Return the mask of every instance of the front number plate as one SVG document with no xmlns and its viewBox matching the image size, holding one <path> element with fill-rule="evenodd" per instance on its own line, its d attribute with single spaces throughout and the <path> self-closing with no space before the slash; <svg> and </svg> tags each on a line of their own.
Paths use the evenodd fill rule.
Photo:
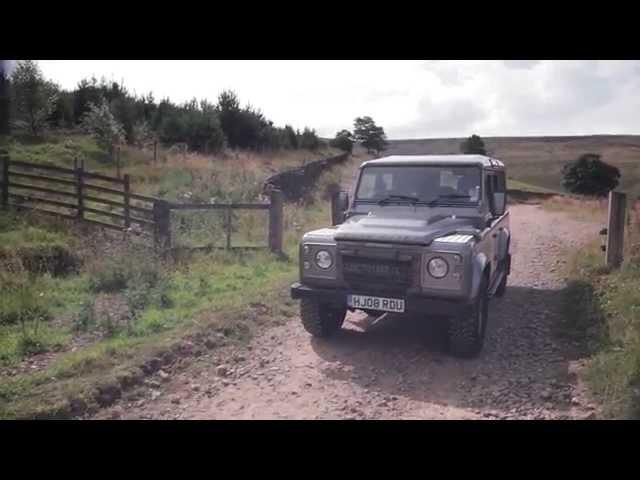
<svg viewBox="0 0 640 480">
<path fill-rule="evenodd" d="M 347 302 L 350 307 L 360 309 L 366 309 L 383 311 L 400 313 L 404 313 L 405 309 L 405 299 L 399 299 L 378 297 L 359 295 L 348 295 Z"/>
</svg>

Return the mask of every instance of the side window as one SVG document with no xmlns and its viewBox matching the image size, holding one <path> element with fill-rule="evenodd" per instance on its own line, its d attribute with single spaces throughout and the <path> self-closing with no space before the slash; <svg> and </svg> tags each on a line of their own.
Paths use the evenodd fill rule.
<svg viewBox="0 0 640 480">
<path fill-rule="evenodd" d="M 505 193 L 506 191 L 506 180 L 504 171 L 500 172 L 498 172 L 495 177 L 496 177 L 496 190 L 494 191 L 501 193 Z"/>
<path fill-rule="evenodd" d="M 495 176 L 487 172 L 485 178 L 485 197 L 489 205 L 491 210 L 493 210 L 493 196 L 495 180 Z"/>
</svg>

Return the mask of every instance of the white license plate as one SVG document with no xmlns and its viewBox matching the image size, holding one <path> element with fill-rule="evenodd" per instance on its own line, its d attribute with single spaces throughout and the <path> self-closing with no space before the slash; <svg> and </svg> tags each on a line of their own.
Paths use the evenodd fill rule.
<svg viewBox="0 0 640 480">
<path fill-rule="evenodd" d="M 399 299 L 380 297 L 357 295 L 348 295 L 347 302 L 350 307 L 368 310 L 366 309 L 391 312 L 402 313 L 405 311 L 405 299 Z"/>
</svg>

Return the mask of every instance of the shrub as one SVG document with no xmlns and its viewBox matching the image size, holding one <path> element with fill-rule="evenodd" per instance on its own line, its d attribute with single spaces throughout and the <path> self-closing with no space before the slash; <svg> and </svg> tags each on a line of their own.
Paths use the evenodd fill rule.
<svg viewBox="0 0 640 480">
<path fill-rule="evenodd" d="M 352 153 L 354 142 L 353 135 L 347 130 L 342 130 L 336 134 L 335 138 L 330 142 L 331 146 L 342 150 L 349 153 Z"/>
<path fill-rule="evenodd" d="M 605 196 L 619 185 L 620 173 L 618 168 L 602 161 L 600 155 L 588 153 L 581 156 L 575 161 L 564 166 L 562 170 L 563 176 L 562 184 L 569 192 L 582 195 Z"/>
</svg>

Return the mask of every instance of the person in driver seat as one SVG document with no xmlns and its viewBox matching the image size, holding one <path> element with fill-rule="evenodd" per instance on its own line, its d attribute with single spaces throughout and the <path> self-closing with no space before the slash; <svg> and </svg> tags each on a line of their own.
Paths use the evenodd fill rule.
<svg viewBox="0 0 640 480">
<path fill-rule="evenodd" d="M 458 180 L 457 191 L 457 195 L 466 195 L 470 197 L 470 201 L 477 201 L 479 197 L 479 187 L 478 182 L 476 177 L 471 175 L 464 175 Z"/>
</svg>

